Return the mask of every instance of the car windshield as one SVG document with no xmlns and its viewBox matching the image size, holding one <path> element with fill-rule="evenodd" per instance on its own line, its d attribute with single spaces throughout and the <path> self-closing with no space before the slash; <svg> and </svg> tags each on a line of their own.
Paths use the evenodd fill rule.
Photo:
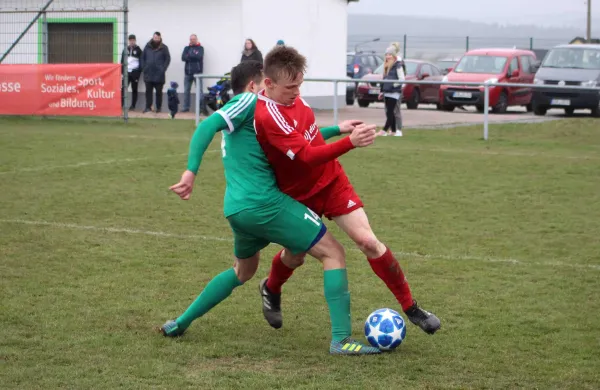
<svg viewBox="0 0 600 390">
<path fill-rule="evenodd" d="M 437 62 L 437 66 L 440 68 L 446 68 L 451 67 L 455 65 L 457 61 L 452 61 L 449 60 L 445 61 L 439 61 Z"/>
<path fill-rule="evenodd" d="M 508 58 L 504 56 L 484 56 L 470 55 L 462 58 L 454 70 L 455 73 L 471 73 L 494 74 L 498 74 L 502 73 L 508 60 Z"/>
<path fill-rule="evenodd" d="M 412 75 L 416 74 L 418 66 L 418 63 L 407 61 L 405 61 L 406 73 L 408 75 Z M 372 73 L 382 75 L 383 73 L 383 68 L 384 64 L 382 64 Z"/>
<path fill-rule="evenodd" d="M 552 50 L 545 58 L 542 67 L 580 69 L 600 69 L 600 49 L 584 48 L 558 48 Z"/>
<path fill-rule="evenodd" d="M 409 61 L 405 61 L 406 73 L 408 75 L 413 75 L 417 73 L 418 63 Z"/>
</svg>

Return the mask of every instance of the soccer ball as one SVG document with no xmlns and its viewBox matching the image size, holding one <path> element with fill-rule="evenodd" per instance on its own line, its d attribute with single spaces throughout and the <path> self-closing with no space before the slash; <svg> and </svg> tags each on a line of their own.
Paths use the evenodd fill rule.
<svg viewBox="0 0 600 390">
<path fill-rule="evenodd" d="M 365 335 L 368 341 L 371 345 L 384 351 L 389 351 L 398 347 L 404 340 L 406 333 L 406 327 L 403 319 L 398 312 L 388 308 L 383 308 L 375 311 L 369 315 L 365 323 Z"/>
</svg>

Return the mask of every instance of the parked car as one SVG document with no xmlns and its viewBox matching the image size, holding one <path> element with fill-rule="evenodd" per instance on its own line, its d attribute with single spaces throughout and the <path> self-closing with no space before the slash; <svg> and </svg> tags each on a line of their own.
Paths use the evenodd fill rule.
<svg viewBox="0 0 600 390">
<path fill-rule="evenodd" d="M 382 57 L 372 52 L 363 51 L 365 52 L 347 52 L 347 76 L 351 78 L 361 78 L 366 75 L 371 73 L 381 65 L 384 63 Z M 346 105 L 353 105 L 354 103 L 357 84 L 347 83 L 346 100 Z"/>
<path fill-rule="evenodd" d="M 444 58 L 436 61 L 436 65 L 441 71 L 443 75 L 445 75 L 449 73 L 456 65 L 460 60 L 460 56 L 455 58 Z"/>
<path fill-rule="evenodd" d="M 437 104 L 439 101 L 439 85 L 406 84 L 403 91 L 403 101 L 409 109 L 416 109 L 420 103 L 430 103 Z M 370 103 L 377 102 L 381 90 L 379 81 L 383 79 L 383 64 L 371 74 L 362 77 L 370 81 L 358 83 L 356 94 L 359 107 L 368 107 Z M 429 62 L 416 60 L 405 60 L 406 76 L 406 80 L 434 80 L 441 81 L 442 77 L 441 71 L 433 64 Z"/>
<path fill-rule="evenodd" d="M 424 84 L 406 84 L 403 93 L 403 102 L 406 103 L 408 109 L 417 109 L 420 103 L 429 104 L 439 104 L 439 97 L 440 85 Z M 406 80 L 416 80 L 439 81 L 443 79 L 442 71 L 437 66 L 430 62 L 414 60 L 405 61 L 407 73 Z"/>
<path fill-rule="evenodd" d="M 508 49 L 479 49 L 470 51 L 464 55 L 456 66 L 448 75 L 444 76 L 443 80 L 454 82 L 509 83 L 522 84 L 522 87 L 489 87 L 489 103 L 494 113 L 506 113 L 508 106 L 525 106 L 531 112 L 532 86 L 534 79 L 536 58 L 534 53 L 528 50 Z M 444 85 L 440 89 L 440 108 L 445 111 L 453 111 L 455 107 L 470 106 L 475 106 L 479 112 L 484 112 L 484 90 L 483 85 L 478 87 L 468 86 Z"/>
<path fill-rule="evenodd" d="M 375 54 L 375 52 L 347 52 L 347 76 L 354 78 L 362 78 L 365 74 L 369 74 L 379 67 L 384 62 L 381 56 Z"/>
<path fill-rule="evenodd" d="M 534 84 L 545 85 L 576 86 L 600 87 L 600 45 L 576 45 L 561 45 L 552 49 L 545 58 L 535 77 Z M 533 91 L 533 110 L 536 115 L 545 115 L 549 108 L 563 108 L 566 115 L 572 115 L 576 109 L 590 109 L 594 117 L 600 117 L 600 92 L 596 91 L 576 90 L 541 89 Z"/>
</svg>

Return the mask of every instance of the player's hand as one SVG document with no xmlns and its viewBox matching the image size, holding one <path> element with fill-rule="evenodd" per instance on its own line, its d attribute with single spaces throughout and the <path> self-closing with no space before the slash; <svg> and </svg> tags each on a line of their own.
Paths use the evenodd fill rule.
<svg viewBox="0 0 600 390">
<path fill-rule="evenodd" d="M 342 134 L 346 133 L 350 133 L 354 130 L 356 126 L 363 124 L 363 121 L 357 120 L 347 120 L 339 123 L 338 126 L 340 129 L 340 133 Z"/>
<path fill-rule="evenodd" d="M 378 96 L 378 100 L 383 100 L 384 96 L 383 92 L 382 94 L 381 92 Z"/>
<path fill-rule="evenodd" d="M 196 177 L 194 173 L 188 170 L 186 170 L 182 175 L 181 180 L 176 184 L 169 188 L 178 195 L 179 195 L 182 200 L 189 200 L 193 189 L 194 182 Z"/>
<path fill-rule="evenodd" d="M 365 147 L 371 145 L 376 137 L 376 125 L 361 124 L 361 125 L 356 126 L 352 133 L 349 136 L 352 143 L 355 147 Z"/>
</svg>

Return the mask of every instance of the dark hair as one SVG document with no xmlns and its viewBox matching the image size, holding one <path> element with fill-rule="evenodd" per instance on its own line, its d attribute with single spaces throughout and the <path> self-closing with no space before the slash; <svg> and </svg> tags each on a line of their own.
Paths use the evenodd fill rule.
<svg viewBox="0 0 600 390">
<path fill-rule="evenodd" d="M 263 66 L 260 62 L 252 60 L 242 62 L 231 69 L 231 86 L 234 94 L 236 95 L 243 92 L 251 81 L 258 83 L 263 79 Z"/>
<path fill-rule="evenodd" d="M 275 81 L 281 77 L 288 77 L 292 79 L 295 79 L 298 73 L 306 73 L 306 58 L 298 52 L 295 48 L 288 46 L 279 46 L 272 49 L 266 56 L 264 60 L 264 70 L 265 76 Z"/>
<path fill-rule="evenodd" d="M 248 38 L 244 41 L 246 42 L 247 41 L 251 42 L 252 45 L 251 50 L 258 50 L 258 49 L 255 43 L 252 38 Z M 244 44 L 244 51 L 245 49 L 245 42 Z"/>
<path fill-rule="evenodd" d="M 157 31 L 153 33 L 155 34 L 153 35 L 156 35 L 160 37 L 161 37 L 161 33 Z"/>
</svg>

